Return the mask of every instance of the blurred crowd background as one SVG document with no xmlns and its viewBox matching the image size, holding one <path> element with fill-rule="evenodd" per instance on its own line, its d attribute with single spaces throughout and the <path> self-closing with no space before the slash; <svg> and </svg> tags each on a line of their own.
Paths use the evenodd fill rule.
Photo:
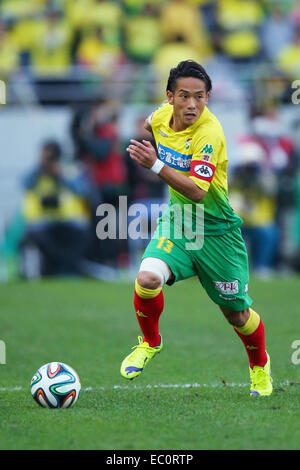
<svg viewBox="0 0 300 470">
<path fill-rule="evenodd" d="M 126 152 L 129 138 L 150 138 L 143 127 L 144 119 L 165 97 L 166 81 L 170 68 L 182 60 L 193 59 L 201 63 L 212 78 L 213 86 L 209 107 L 221 121 L 227 138 L 231 206 L 244 218 L 243 233 L 248 246 L 252 273 L 264 279 L 275 274 L 300 273 L 300 2 L 292 0 L 20 0 L 0 0 L 0 282 L 18 278 L 34 279 L 46 276 L 84 275 L 100 279 L 118 279 L 135 271 L 141 251 L 148 240 L 100 240 L 96 233 L 99 216 L 96 208 L 103 203 L 113 204 L 118 216 L 119 196 L 126 195 L 130 204 L 140 202 L 146 205 L 166 202 L 166 189 L 157 176 L 133 163 Z"/>
</svg>

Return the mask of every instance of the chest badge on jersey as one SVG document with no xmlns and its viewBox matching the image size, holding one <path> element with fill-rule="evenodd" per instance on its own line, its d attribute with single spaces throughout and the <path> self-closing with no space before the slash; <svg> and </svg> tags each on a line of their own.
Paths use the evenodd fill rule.
<svg viewBox="0 0 300 470">
<path fill-rule="evenodd" d="M 192 138 L 188 138 L 187 140 L 186 138 L 185 145 L 185 149 L 188 150 L 189 150 L 191 144 Z"/>
</svg>

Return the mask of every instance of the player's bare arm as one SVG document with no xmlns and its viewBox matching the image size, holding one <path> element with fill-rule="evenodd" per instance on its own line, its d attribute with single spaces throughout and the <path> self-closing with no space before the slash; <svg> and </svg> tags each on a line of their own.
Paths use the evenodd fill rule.
<svg viewBox="0 0 300 470">
<path fill-rule="evenodd" d="M 153 135 L 152 127 L 151 126 L 147 119 L 146 119 L 144 124 L 144 128 Z"/>
<path fill-rule="evenodd" d="M 205 196 L 206 192 L 197 186 L 194 181 L 186 176 L 179 173 L 166 165 L 164 165 L 158 176 L 171 187 L 182 194 L 193 202 L 198 202 Z M 157 155 L 155 149 L 149 141 L 143 140 L 141 143 L 131 138 L 129 147 L 127 149 L 132 159 L 142 166 L 148 169 L 151 169 L 157 160 Z"/>
</svg>

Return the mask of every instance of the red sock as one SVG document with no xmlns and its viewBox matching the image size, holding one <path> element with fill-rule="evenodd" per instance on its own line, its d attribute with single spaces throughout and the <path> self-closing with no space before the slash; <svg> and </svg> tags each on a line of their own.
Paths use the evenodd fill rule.
<svg viewBox="0 0 300 470">
<path fill-rule="evenodd" d="M 152 298 L 143 298 L 138 295 L 136 291 L 134 297 L 134 305 L 140 327 L 144 335 L 144 341 L 147 341 L 151 347 L 155 347 L 159 345 L 161 340 L 159 332 L 159 318 L 163 310 L 164 306 L 164 299 L 162 289 L 159 294 Z"/>
<path fill-rule="evenodd" d="M 265 349 L 265 334 L 263 322 L 262 322 L 261 317 L 258 326 L 254 332 L 250 334 L 246 335 L 241 334 L 235 327 L 234 329 L 243 342 L 245 346 L 248 356 L 251 369 L 255 366 L 259 366 L 263 367 L 267 361 L 267 355 Z"/>
</svg>

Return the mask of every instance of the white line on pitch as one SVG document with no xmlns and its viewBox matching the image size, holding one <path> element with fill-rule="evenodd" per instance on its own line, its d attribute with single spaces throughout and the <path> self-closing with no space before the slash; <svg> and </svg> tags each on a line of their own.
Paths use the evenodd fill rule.
<svg viewBox="0 0 300 470">
<path fill-rule="evenodd" d="M 126 390 L 133 389 L 138 390 L 161 389 L 177 389 L 200 388 L 213 388 L 222 387 L 226 386 L 222 383 L 208 384 L 190 383 L 185 384 L 156 384 L 150 385 L 152 384 L 144 385 L 114 385 L 111 387 L 115 390 Z M 109 387 L 103 387 L 87 387 L 83 390 L 87 391 L 91 391 L 102 390 L 104 391 L 109 389 Z M 243 387 L 249 385 L 245 383 L 229 383 L 228 386 L 235 387 Z"/>
<path fill-rule="evenodd" d="M 221 388 L 230 387 L 235 388 L 248 387 L 250 383 L 236 383 L 216 382 L 218 383 L 206 384 L 193 383 L 179 384 L 158 384 L 136 385 L 132 384 L 126 385 L 119 385 L 92 387 L 87 387 L 83 388 L 83 391 L 108 391 L 112 389 L 115 390 L 127 390 L 132 389 L 139 390 L 162 389 L 179 389 L 202 388 Z M 11 392 L 27 390 L 20 386 L 15 387 L 9 388 L 4 387 L 0 388 L 0 392 Z M 289 381 L 285 381 L 274 385 L 277 387 L 282 387 L 291 385 Z M 31 388 L 28 386 L 28 390 Z"/>
</svg>

